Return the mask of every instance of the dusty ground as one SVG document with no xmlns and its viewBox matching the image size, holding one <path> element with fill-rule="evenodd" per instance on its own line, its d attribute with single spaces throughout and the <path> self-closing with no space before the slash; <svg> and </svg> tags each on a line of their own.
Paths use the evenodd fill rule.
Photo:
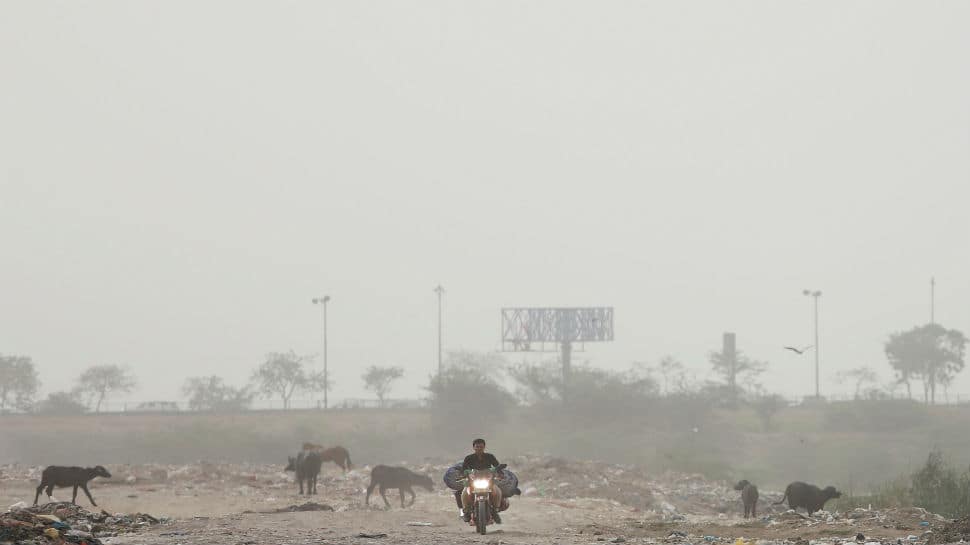
<svg viewBox="0 0 970 545">
<path fill-rule="evenodd" d="M 328 464 L 315 497 L 298 496 L 292 476 L 280 472 L 280 467 L 261 465 L 111 466 L 112 480 L 95 479 L 90 487 L 99 506 L 110 513 L 144 513 L 167 518 L 157 525 L 131 527 L 101 540 L 112 545 L 205 544 L 239 545 L 321 543 L 447 543 L 468 542 L 522 544 L 633 542 L 682 544 L 735 543 L 738 538 L 776 542 L 818 541 L 828 543 L 854 540 L 857 533 L 865 534 L 866 541 L 925 543 L 933 529 L 942 528 L 943 520 L 920 510 L 862 511 L 818 516 L 810 519 L 767 506 L 779 496 L 763 490 L 759 518 L 746 521 L 737 514 L 742 506 L 727 483 L 714 483 L 689 475 L 652 476 L 640 468 L 558 460 L 522 458 L 509 465 L 519 473 L 526 496 L 513 498 L 511 509 L 503 514 L 504 524 L 490 526 L 487 536 L 479 536 L 458 518 L 452 496 L 439 482 L 445 464 L 409 465 L 435 477 L 436 491 L 418 490 L 415 505 L 402 510 L 396 492 L 388 493 L 393 508 L 385 510 L 379 496 L 372 496 L 370 507 L 363 504 L 369 473 L 366 467 L 344 474 Z M 20 501 L 32 503 L 40 468 L 5 466 L 0 477 L 0 511 Z M 309 501 L 329 505 L 334 511 L 274 512 Z M 56 500 L 70 500 L 70 489 L 55 489 Z M 81 492 L 78 503 L 95 512 Z M 386 536 L 368 538 L 359 534 Z"/>
</svg>

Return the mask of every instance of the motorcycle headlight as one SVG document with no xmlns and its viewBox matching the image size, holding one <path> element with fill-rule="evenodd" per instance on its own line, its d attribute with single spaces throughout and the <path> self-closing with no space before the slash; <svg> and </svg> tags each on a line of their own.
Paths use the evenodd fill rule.
<svg viewBox="0 0 970 545">
<path fill-rule="evenodd" d="M 473 482 L 473 488 L 480 490 L 484 490 L 489 488 L 490 481 L 487 479 L 475 479 Z"/>
</svg>

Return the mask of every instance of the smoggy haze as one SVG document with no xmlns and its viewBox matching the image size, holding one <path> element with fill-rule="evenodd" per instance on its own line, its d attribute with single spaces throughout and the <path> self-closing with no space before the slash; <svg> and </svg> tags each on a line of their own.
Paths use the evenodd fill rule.
<svg viewBox="0 0 970 545">
<path fill-rule="evenodd" d="M 811 302 L 800 290 L 821 289 L 822 393 L 848 393 L 834 374 L 866 363 L 890 379 L 882 345 L 889 333 L 929 321 L 929 278 L 937 277 L 936 321 L 970 334 L 970 152 L 970 4 L 959 2 L 521 2 L 61 3 L 23 1 L 0 4 L 0 353 L 31 355 L 41 373 L 42 392 L 69 388 L 82 367 L 104 363 L 130 364 L 141 384 L 131 399 L 178 399 L 184 377 L 216 373 L 239 385 L 269 351 L 321 352 L 322 315 L 310 298 L 329 293 L 329 349 L 334 398 L 366 396 L 359 377 L 365 365 L 402 365 L 407 374 L 391 395 L 416 398 L 436 362 L 436 284 L 445 285 L 445 349 L 497 350 L 500 306 L 613 306 L 616 310 L 616 340 L 575 356 L 612 369 L 673 354 L 702 376 L 724 330 L 737 332 L 739 349 L 771 363 L 764 380 L 767 389 L 793 395 L 812 392 L 811 354 L 797 358 L 781 346 L 812 344 Z M 970 371 L 963 371 L 949 391 L 970 394 Z"/>
</svg>

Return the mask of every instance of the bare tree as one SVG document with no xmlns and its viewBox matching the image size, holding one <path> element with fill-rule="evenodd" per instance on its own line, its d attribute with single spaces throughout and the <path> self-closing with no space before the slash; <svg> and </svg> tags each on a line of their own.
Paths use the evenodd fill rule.
<svg viewBox="0 0 970 545">
<path fill-rule="evenodd" d="M 87 394 L 95 400 L 95 412 L 99 412 L 102 404 L 109 394 L 116 392 L 129 392 L 133 390 L 136 384 L 136 380 L 125 367 L 117 365 L 98 365 L 89 367 L 80 375 L 76 391 L 81 394 Z"/>
<path fill-rule="evenodd" d="M 878 381 L 878 376 L 872 368 L 867 366 L 861 366 L 849 370 L 838 373 L 839 379 L 854 381 L 854 399 L 858 400 L 864 385 L 869 384 L 876 384 Z"/>
<path fill-rule="evenodd" d="M 380 407 L 384 409 L 386 395 L 390 391 L 391 383 L 403 376 L 404 372 L 403 368 L 394 366 L 384 367 L 370 366 L 362 376 L 366 389 L 373 391 L 378 398 Z"/>
<path fill-rule="evenodd" d="M 656 366 L 656 370 L 662 378 L 662 393 L 667 396 L 671 391 L 672 386 L 678 391 L 683 391 L 686 387 L 686 373 L 685 366 L 678 360 L 672 356 L 667 356 L 663 357 Z"/>
<path fill-rule="evenodd" d="M 323 391 L 324 381 L 321 373 L 314 373 L 307 369 L 307 364 L 314 359 L 310 356 L 297 356 L 293 350 L 283 353 L 272 352 L 266 356 L 266 361 L 255 370 L 252 378 L 259 391 L 268 396 L 279 396 L 283 403 L 283 409 L 289 409 L 293 394 L 297 391 L 316 392 Z M 327 387 L 332 386 L 332 381 L 328 381 Z"/>
<path fill-rule="evenodd" d="M 728 401 L 733 405 L 737 403 L 742 386 L 752 387 L 756 386 L 755 378 L 766 370 L 768 363 L 750 359 L 739 350 L 732 355 L 726 355 L 721 352 L 710 352 L 709 360 L 715 373 L 722 377 L 727 390 Z"/>
</svg>

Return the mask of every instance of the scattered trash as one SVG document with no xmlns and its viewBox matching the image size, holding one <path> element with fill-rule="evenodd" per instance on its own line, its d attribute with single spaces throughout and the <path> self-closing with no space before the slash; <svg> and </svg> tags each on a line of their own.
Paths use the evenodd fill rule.
<svg viewBox="0 0 970 545">
<path fill-rule="evenodd" d="M 313 502 L 308 502 L 300 505 L 293 505 L 286 507 L 277 509 L 269 512 L 274 513 L 298 512 L 311 511 L 334 511 L 333 507 L 327 504 L 321 504 Z"/>
<path fill-rule="evenodd" d="M 919 508 L 857 508 L 842 512 L 834 510 L 837 504 L 828 504 L 832 511 L 818 511 L 812 516 L 770 504 L 781 498 L 781 492 L 763 489 L 758 518 L 743 520 L 741 505 L 731 483 L 708 479 L 704 476 L 675 472 L 656 473 L 638 466 L 530 455 L 502 459 L 523 476 L 522 493 L 532 505 L 574 510 L 574 514 L 592 514 L 602 524 L 595 530 L 587 525 L 584 533 L 593 541 L 617 543 L 641 542 L 640 534 L 627 532 L 629 525 L 645 531 L 650 538 L 643 542 L 649 545 L 813 545 L 872 545 L 897 543 L 901 545 L 941 545 L 970 539 L 970 521 L 949 521 Z M 292 474 L 283 474 L 277 464 L 197 463 L 185 465 L 146 465 L 111 467 L 116 497 L 146 496 L 155 491 L 200 498 L 219 495 L 234 497 L 255 513 L 290 513 L 300 511 L 364 511 L 362 498 L 368 484 L 369 468 L 363 467 L 345 474 L 325 476 L 327 505 L 311 502 L 289 505 L 298 501 Z M 65 502 L 30 508 L 20 500 L 0 515 L 0 543 L 27 541 L 32 545 L 100 544 L 99 539 L 137 532 L 144 527 L 166 521 L 149 515 L 87 511 Z M 2 481 L 39 478 L 39 469 L 23 466 L 1 466 Z M 419 503 L 453 513 L 453 499 L 434 492 L 430 497 L 419 493 Z M 164 533 L 172 543 L 204 542 L 205 532 L 194 527 L 191 532 Z M 441 474 L 448 466 L 444 462 L 409 463 L 415 471 L 433 476 Z M 397 520 L 396 524 L 418 527 L 441 526 L 433 522 Z M 259 539 L 249 544 L 239 529 L 233 545 L 258 545 Z M 49 529 L 58 531 L 58 542 L 42 532 Z M 349 537 L 360 528 L 351 526 L 343 530 Z M 358 537 L 378 539 L 387 535 L 365 534 Z M 639 536 L 622 542 L 619 534 Z M 206 520 L 210 518 L 185 516 L 185 520 Z M 761 536 L 757 539 L 737 537 L 742 534 Z M 225 519 L 213 515 L 212 521 Z"/>
<path fill-rule="evenodd" d="M 387 536 L 387 534 L 385 533 L 368 534 L 366 533 L 360 533 L 356 536 L 362 538 L 382 538 Z"/>
<path fill-rule="evenodd" d="M 44 505 L 18 508 L 0 514 L 0 542 L 27 543 L 37 543 L 38 537 L 43 543 L 45 538 L 60 543 L 68 543 L 94 545 L 103 545 L 98 537 L 110 537 L 135 532 L 145 527 L 160 523 L 160 519 L 141 513 L 130 514 L 118 513 L 110 515 L 103 511 L 96 513 L 87 511 L 79 506 L 68 503 L 49 503 Z"/>
</svg>

